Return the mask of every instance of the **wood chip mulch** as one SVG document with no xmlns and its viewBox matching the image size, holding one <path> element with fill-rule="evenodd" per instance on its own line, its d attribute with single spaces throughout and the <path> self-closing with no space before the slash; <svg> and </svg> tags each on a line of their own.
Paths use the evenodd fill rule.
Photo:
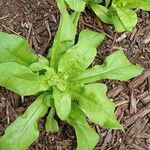
<svg viewBox="0 0 150 150">
<path fill-rule="evenodd" d="M 123 125 L 125 129 L 125 133 L 118 130 L 107 130 L 92 124 L 93 128 L 100 134 L 101 140 L 97 145 L 95 149 L 98 150 L 150 150 L 150 12 L 145 12 L 137 9 L 138 17 L 138 24 L 135 28 L 132 33 L 127 32 L 123 33 L 116 33 L 112 27 L 101 22 L 90 10 L 86 10 L 81 16 L 78 27 L 79 31 L 85 28 L 89 28 L 98 31 L 106 32 L 106 37 L 104 42 L 99 48 L 95 60 L 92 65 L 103 63 L 104 58 L 117 49 L 123 48 L 127 56 L 132 63 L 143 66 L 145 70 L 141 76 L 127 82 L 124 82 L 108 80 L 104 81 L 109 87 L 108 96 L 113 99 L 117 106 L 116 112 L 115 112 L 118 119 Z M 58 27 L 59 17 L 59 12 L 55 0 L 13 0 L 0 0 L 0 31 L 17 34 L 26 38 L 33 49 L 39 54 L 46 55 L 51 46 Z M 57 134 L 46 133 L 44 129 L 44 118 L 39 122 L 40 132 L 40 136 L 37 142 L 34 143 L 30 148 L 30 150 L 74 150 L 76 146 L 76 142 L 74 130 L 64 122 L 59 122 L 60 126 L 60 130 Z M 0 88 L 0 135 L 3 135 L 7 126 L 17 118 L 31 103 L 34 99 L 34 97 L 21 97 L 3 88 Z"/>
</svg>

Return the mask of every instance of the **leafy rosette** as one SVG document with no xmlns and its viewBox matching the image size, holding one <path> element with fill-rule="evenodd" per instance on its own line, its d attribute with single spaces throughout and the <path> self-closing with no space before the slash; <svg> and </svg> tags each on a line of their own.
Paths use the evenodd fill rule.
<svg viewBox="0 0 150 150">
<path fill-rule="evenodd" d="M 74 10 L 79 11 L 79 12 L 84 11 L 85 7 L 85 6 L 89 6 L 98 17 L 104 22 L 108 24 L 113 24 L 117 32 L 132 31 L 135 26 L 136 26 L 137 22 L 137 15 L 135 11 L 133 9 L 139 8 L 147 11 L 150 11 L 150 0 L 65 0 L 68 5 Z"/>
<path fill-rule="evenodd" d="M 96 55 L 98 45 L 104 40 L 104 34 L 95 32 L 88 29 L 82 30 L 79 35 L 77 42 L 75 44 L 76 28 L 80 13 L 75 11 L 71 14 L 68 13 L 66 6 L 63 0 L 58 0 L 57 3 L 61 14 L 59 27 L 55 37 L 53 45 L 49 51 L 48 58 L 34 54 L 26 41 L 20 37 L 2 32 L 0 34 L 0 85 L 22 96 L 37 95 L 37 99 L 28 107 L 24 114 L 17 118 L 6 130 L 4 135 L 0 139 L 0 150 L 26 150 L 33 142 L 37 140 L 39 135 L 38 120 L 45 115 L 47 115 L 45 127 L 48 132 L 55 132 L 59 130 L 58 122 L 55 117 L 57 115 L 62 120 L 67 122 L 74 127 L 76 134 L 78 146 L 77 147 L 78 150 L 92 150 L 99 140 L 99 136 L 88 124 L 87 119 L 94 123 L 106 128 L 120 129 L 124 129 L 116 119 L 114 114 L 115 106 L 111 100 L 106 96 L 107 88 L 105 84 L 100 83 L 96 83 L 96 81 L 104 79 L 112 79 L 126 81 L 138 75 L 143 71 L 142 67 L 134 65 L 130 63 L 122 50 L 118 50 L 104 60 L 103 64 L 89 68 Z"/>
</svg>

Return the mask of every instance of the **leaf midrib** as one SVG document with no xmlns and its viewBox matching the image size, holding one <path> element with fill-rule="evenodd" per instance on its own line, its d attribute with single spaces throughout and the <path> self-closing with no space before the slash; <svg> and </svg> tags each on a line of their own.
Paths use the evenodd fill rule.
<svg viewBox="0 0 150 150">
<path fill-rule="evenodd" d="M 88 142 L 86 134 L 82 131 L 82 127 L 79 126 L 79 125 L 83 125 L 85 128 L 88 128 L 84 125 L 82 123 L 78 122 L 77 120 L 72 117 L 69 118 L 73 119 L 76 122 L 76 125 L 75 126 L 77 126 L 76 128 L 78 128 L 80 130 L 80 132 L 82 132 L 86 139 L 87 143 L 90 143 Z M 88 144 L 88 147 L 90 147 L 90 145 Z M 78 124 L 80 124 L 78 125 Z"/>
<path fill-rule="evenodd" d="M 133 65 L 129 64 L 130 65 L 127 65 L 119 67 L 112 69 L 108 69 L 107 71 L 107 69 L 101 70 L 103 71 L 97 75 L 92 75 L 84 78 L 84 77 L 78 79 L 77 77 L 74 81 L 79 81 L 80 83 L 83 82 L 85 82 L 83 81 L 91 78 L 95 78 L 94 77 L 96 78 L 103 74 L 111 72 L 111 71 L 115 71 L 124 67 L 129 67 Z M 101 68 L 103 69 L 103 67 L 101 64 Z M 88 69 L 87 72 L 91 70 L 89 69 Z M 83 73 L 86 74 L 88 73 Z M 100 66 L 99 65 L 99 67 L 100 67 Z M 91 67 L 91 69 L 92 69 L 92 68 Z M 80 76 L 79 75 L 79 77 L 80 77 Z M 91 80 L 91 82 L 92 82 L 92 81 Z"/>
<path fill-rule="evenodd" d="M 33 120 L 34 118 L 38 113 L 39 112 L 41 111 L 42 107 L 43 104 L 41 104 L 39 108 L 36 110 L 34 114 L 31 118 L 31 120 L 29 117 L 29 121 L 25 124 L 25 128 L 23 130 L 22 134 L 21 134 L 19 139 L 18 142 L 19 144 L 20 142 L 20 141 L 22 138 L 27 128 Z M 37 121 L 36 119 L 35 121 Z M 32 125 L 34 125 L 33 123 Z"/>
<path fill-rule="evenodd" d="M 82 99 L 82 100 L 86 101 L 83 99 L 87 99 L 85 100 L 89 101 L 95 105 L 99 105 L 97 104 L 85 97 L 77 93 L 77 92 L 72 89 L 70 90 L 73 90 L 74 93 L 78 95 L 79 98 L 79 95 Z M 105 111 L 104 111 L 108 116 L 111 120 L 112 118 L 109 116 L 112 114 L 109 114 Z M 99 108 L 101 109 L 100 106 Z M 79 99 L 79 101 L 80 101 L 80 100 Z M 113 116 L 112 115 L 112 117 L 113 117 Z"/>
<path fill-rule="evenodd" d="M 26 66 L 30 65 L 24 60 L 22 59 L 19 59 L 21 58 L 16 55 L 15 54 L 14 52 L 9 50 L 5 48 L 2 48 L 5 50 L 9 53 L 16 58 L 18 59 L 16 60 L 20 60 L 18 61 L 22 62 L 22 66 L 24 64 Z M 11 61 L 6 61 L 9 62 Z"/>
</svg>

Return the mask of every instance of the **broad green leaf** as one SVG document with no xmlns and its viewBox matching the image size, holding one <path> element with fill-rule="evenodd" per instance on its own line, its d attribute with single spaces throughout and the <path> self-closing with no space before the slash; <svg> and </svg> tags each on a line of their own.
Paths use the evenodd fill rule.
<svg viewBox="0 0 150 150">
<path fill-rule="evenodd" d="M 70 16 L 69 13 L 68 14 L 67 9 L 64 0 L 57 0 L 57 4 L 60 11 L 60 21 L 58 30 L 55 37 L 53 45 L 49 52 L 48 57 L 50 58 L 51 56 L 51 63 L 50 61 L 51 67 L 53 67 L 57 72 L 57 67 L 60 59 L 65 52 L 71 47 L 75 44 L 74 43 L 76 32 L 76 28 L 79 18 L 80 13 L 76 12 L 73 12 Z"/>
<path fill-rule="evenodd" d="M 72 9 L 78 12 L 80 12 L 84 11 L 85 7 L 85 3 L 86 4 L 83 0 L 65 0 L 66 2 L 70 7 Z"/>
<path fill-rule="evenodd" d="M 93 99 L 93 101 L 105 109 L 106 112 L 113 116 L 114 115 L 115 105 L 111 100 L 109 100 L 106 94 L 107 92 L 107 86 L 105 84 L 99 83 L 93 83 L 91 84 L 87 84 L 85 88 L 85 95 L 86 95 L 91 99 Z"/>
<path fill-rule="evenodd" d="M 65 91 L 63 92 L 59 90 L 60 89 L 54 87 L 53 90 L 53 94 L 54 102 L 56 110 L 56 111 L 58 115 L 61 120 L 65 120 L 69 115 L 71 110 L 71 98 L 69 93 L 67 92 L 69 91 Z"/>
<path fill-rule="evenodd" d="M 91 8 L 98 17 L 104 22 L 110 24 L 112 24 L 112 19 L 111 14 L 108 8 L 105 7 L 101 5 L 92 3 L 90 5 Z"/>
<path fill-rule="evenodd" d="M 5 133 L 0 139 L 0 150 L 27 150 L 30 145 L 36 140 L 38 139 L 39 133 L 38 124 L 38 120 L 45 115 L 48 109 L 48 107 L 47 106 L 43 104 L 44 95 L 42 95 L 36 99 L 28 108 L 23 115 L 19 117 L 6 129 Z"/>
<path fill-rule="evenodd" d="M 0 33 L 0 63 L 7 62 L 15 62 L 22 65 L 28 66 L 34 62 L 36 62 L 38 58 L 36 55 L 31 52 L 31 49 L 26 41 L 27 40 L 25 40 L 18 36 L 1 32 Z"/>
<path fill-rule="evenodd" d="M 137 17 L 136 13 L 132 10 L 125 8 L 120 8 L 116 6 L 113 4 L 111 8 L 109 9 L 111 14 L 113 23 L 117 32 L 132 31 L 135 26 L 136 26 L 137 22 Z"/>
<path fill-rule="evenodd" d="M 51 133 L 56 132 L 60 131 L 59 130 L 59 128 L 57 120 L 55 120 L 54 115 L 55 115 L 55 111 L 53 107 L 52 107 L 47 117 L 45 127 L 47 132 L 53 132 Z"/>
<path fill-rule="evenodd" d="M 148 11 L 150 11 L 150 0 L 116 0 L 112 2 L 119 7 L 122 7 L 131 9 L 138 8 Z"/>
<path fill-rule="evenodd" d="M 96 55 L 96 47 L 102 42 L 104 38 L 104 34 L 102 33 L 94 32 L 88 29 L 86 29 L 80 32 L 78 43 L 75 46 L 69 49 L 63 56 L 60 61 L 58 68 L 58 72 L 66 76 L 70 76 L 68 77 L 71 78 L 78 76 L 78 74 L 84 70 L 91 64 L 94 59 Z"/>
<path fill-rule="evenodd" d="M 76 133 L 77 139 L 77 150 L 90 150 L 94 149 L 94 148 L 97 143 L 99 139 L 99 137 L 97 133 L 89 126 L 86 120 L 86 118 L 85 114 L 81 111 L 79 107 L 75 105 L 73 105 L 72 108 L 72 110 L 67 120 L 68 123 L 74 127 Z"/>
<path fill-rule="evenodd" d="M 87 83 L 94 82 L 98 80 L 105 79 L 113 79 L 117 80 L 126 81 L 142 73 L 143 69 L 142 67 L 138 66 L 136 66 L 130 63 L 122 50 L 118 50 L 118 51 L 113 53 L 113 54 L 109 56 L 105 59 L 103 64 L 101 65 L 97 65 L 92 68 L 86 70 L 77 78 L 73 80 L 76 82 Z"/>
<path fill-rule="evenodd" d="M 49 88 L 48 85 L 47 81 L 44 76 L 39 76 L 33 73 L 28 67 L 24 66 L 22 66 L 14 62 L 8 62 L 4 63 L 0 63 L 0 86 L 6 87 L 8 89 L 21 95 L 25 96 L 29 95 L 33 95 L 41 91 L 44 91 L 48 89 Z"/>
<path fill-rule="evenodd" d="M 81 109 L 87 116 L 91 121 L 105 128 L 123 129 L 119 122 L 116 119 L 114 115 L 114 111 L 115 107 L 113 103 L 107 99 L 106 92 L 107 89 L 105 85 L 101 84 L 90 84 L 82 87 L 76 86 L 73 87 L 72 93 L 73 97 L 79 101 L 79 106 Z"/>
</svg>

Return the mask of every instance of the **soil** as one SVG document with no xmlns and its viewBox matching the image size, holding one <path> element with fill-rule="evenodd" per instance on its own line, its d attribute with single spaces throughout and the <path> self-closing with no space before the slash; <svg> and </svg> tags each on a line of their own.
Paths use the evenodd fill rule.
<svg viewBox="0 0 150 150">
<path fill-rule="evenodd" d="M 127 82 L 123 82 L 108 80 L 103 81 L 109 86 L 108 96 L 113 99 L 117 106 L 116 111 L 116 115 L 125 128 L 125 133 L 118 130 L 107 130 L 102 128 L 97 125 L 91 124 L 100 135 L 102 140 L 97 145 L 95 149 L 98 150 L 150 150 L 150 12 L 145 12 L 137 9 L 138 17 L 138 24 L 135 28 L 132 33 L 127 32 L 123 33 L 116 33 L 112 27 L 101 22 L 91 11 L 87 10 L 82 14 L 78 27 L 79 31 L 85 28 L 89 28 L 98 31 L 102 31 L 106 33 L 106 38 L 102 45 L 98 49 L 97 56 L 92 64 L 93 65 L 102 63 L 103 59 L 117 49 L 123 48 L 127 56 L 132 63 L 143 66 L 145 70 L 141 76 Z M 17 34 L 26 38 L 31 46 L 37 54 L 46 55 L 48 50 L 51 46 L 59 23 L 59 12 L 55 0 L 13 0 L 0 0 L 0 31 Z M 53 134 L 45 132 L 44 128 L 45 118 L 41 119 L 39 124 L 40 132 L 40 138 L 28 149 L 33 150 L 74 150 L 76 146 L 76 140 L 73 128 L 64 122 L 60 122 L 60 132 Z M 9 91 L 4 88 L 0 88 L 0 135 L 3 135 L 7 126 L 13 122 L 18 115 L 22 114 L 35 98 L 33 97 L 21 97 Z"/>
</svg>

